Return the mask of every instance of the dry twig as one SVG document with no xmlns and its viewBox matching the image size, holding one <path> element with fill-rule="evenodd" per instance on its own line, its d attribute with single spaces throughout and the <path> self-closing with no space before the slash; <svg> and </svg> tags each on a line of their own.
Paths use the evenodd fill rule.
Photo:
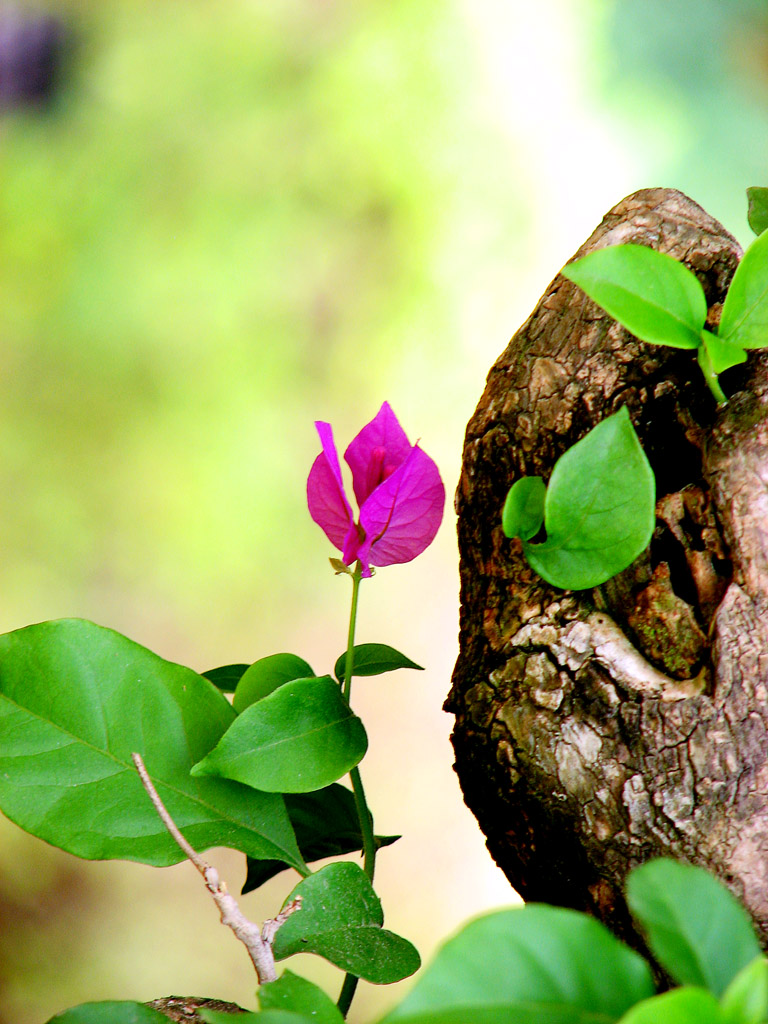
<svg viewBox="0 0 768 1024">
<path fill-rule="evenodd" d="M 222 923 L 228 926 L 246 947 L 254 965 L 260 985 L 277 979 L 272 946 L 277 931 L 287 918 L 301 908 L 301 896 L 288 903 L 275 918 L 267 921 L 261 929 L 243 915 L 234 897 L 229 893 L 225 882 L 219 878 L 217 870 L 205 861 L 191 846 L 179 830 L 163 803 L 148 774 L 141 755 L 133 753 L 132 758 L 143 785 L 157 812 L 173 839 L 200 873 L 220 912 Z"/>
</svg>

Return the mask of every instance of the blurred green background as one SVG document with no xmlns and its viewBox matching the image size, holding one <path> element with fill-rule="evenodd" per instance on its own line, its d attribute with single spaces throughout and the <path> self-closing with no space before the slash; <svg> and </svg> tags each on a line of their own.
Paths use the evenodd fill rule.
<svg viewBox="0 0 768 1024">
<path fill-rule="evenodd" d="M 764 0 L 175 0 L 61 0 L 44 8 L 59 15 L 72 41 L 55 100 L 47 107 L 0 113 L 0 630 L 71 614 L 91 618 L 198 670 L 290 649 L 325 667 L 344 647 L 349 587 L 328 568 L 329 545 L 305 511 L 305 477 L 318 448 L 312 420 L 330 419 L 342 447 L 388 398 L 406 429 L 440 465 L 450 497 L 444 525 L 433 547 L 413 564 L 383 570 L 363 590 L 358 639 L 393 643 L 428 669 L 356 684 L 354 702 L 370 726 L 371 749 L 363 768 L 379 831 L 405 837 L 381 856 L 379 883 L 389 926 L 415 941 L 425 956 L 467 916 L 516 899 L 488 856 L 451 771 L 450 720 L 441 710 L 456 652 L 458 586 L 451 496 L 458 478 L 463 432 L 491 364 L 556 272 L 616 201 L 637 188 L 663 184 L 685 190 L 747 243 L 745 187 L 768 182 L 768 11 Z M 254 984 L 246 954 L 224 930 L 189 864 L 161 871 L 133 865 L 83 863 L 26 836 L 0 818 L 0 1024 L 42 1024 L 57 1010 L 86 1000 L 183 994 L 214 995 L 252 1006 Z M 274 914 L 292 882 L 286 874 L 242 903 L 255 920 Z M 397 990 L 362 986 L 351 1020 L 369 1020 L 397 997 Z M 234 890 L 243 882 L 242 857 L 211 854 Z M 294 968 L 336 989 L 340 976 L 309 957 Z"/>
</svg>

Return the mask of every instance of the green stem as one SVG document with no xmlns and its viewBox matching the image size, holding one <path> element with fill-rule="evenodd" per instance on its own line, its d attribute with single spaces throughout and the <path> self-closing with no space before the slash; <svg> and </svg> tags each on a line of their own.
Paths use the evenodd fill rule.
<svg viewBox="0 0 768 1024">
<path fill-rule="evenodd" d="M 352 575 L 353 585 L 347 647 L 345 662 L 345 671 L 342 692 L 348 703 L 350 699 L 354 660 L 354 644 L 357 616 L 360 583 L 362 578 L 362 568 L 359 561 Z"/>
<path fill-rule="evenodd" d="M 370 882 L 373 882 L 375 867 L 376 849 L 372 816 L 368 807 L 359 770 L 356 766 L 350 773 L 357 812 L 363 841 L 364 871 Z"/>
<path fill-rule="evenodd" d="M 727 399 L 719 383 L 718 376 L 715 372 L 708 352 L 704 343 L 697 348 L 697 356 L 700 367 L 711 392 L 715 398 L 718 405 L 722 405 L 726 403 Z"/>
<path fill-rule="evenodd" d="M 359 770 L 356 766 L 350 772 L 350 776 L 358 819 L 362 836 L 365 874 L 371 882 L 374 875 L 376 851 L 372 816 L 368 807 Z M 351 694 L 351 683 L 354 666 L 354 645 L 360 584 L 362 577 L 362 567 L 358 561 L 352 576 L 353 586 L 344 678 L 342 689 L 343 696 L 349 702 Z M 346 973 L 337 1004 L 339 1011 L 346 1017 L 354 997 L 359 979 L 354 975 Z"/>
<path fill-rule="evenodd" d="M 354 997 L 359 979 L 355 976 L 351 974 L 346 974 L 337 1003 L 337 1008 L 346 1019 L 352 1001 Z"/>
</svg>

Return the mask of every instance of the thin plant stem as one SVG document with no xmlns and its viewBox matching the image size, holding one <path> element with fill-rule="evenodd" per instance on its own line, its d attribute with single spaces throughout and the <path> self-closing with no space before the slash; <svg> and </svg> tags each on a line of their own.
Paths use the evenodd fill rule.
<svg viewBox="0 0 768 1024">
<path fill-rule="evenodd" d="M 719 406 L 723 405 L 728 401 L 719 383 L 718 375 L 715 372 L 709 355 L 704 344 L 701 344 L 697 350 L 697 357 L 699 364 L 709 388 Z"/>
<path fill-rule="evenodd" d="M 376 850 L 372 815 L 368 807 L 359 769 L 355 766 L 350 772 L 350 776 L 358 819 L 363 843 L 364 871 L 370 882 L 374 879 Z M 362 565 L 358 562 L 352 575 L 353 585 L 344 678 L 342 690 L 345 699 L 349 702 L 351 694 L 351 684 L 354 667 L 354 645 L 360 584 L 362 577 Z M 342 1014 L 346 1017 L 356 990 L 359 978 L 347 972 L 344 979 L 337 1005 Z"/>
<path fill-rule="evenodd" d="M 376 852 L 372 816 L 368 807 L 359 770 L 356 766 L 351 770 L 350 775 L 363 843 L 364 869 L 369 881 L 373 882 Z M 351 697 L 351 686 L 354 667 L 354 646 L 356 627 L 360 585 L 362 578 L 362 565 L 358 561 L 351 578 L 353 585 L 343 687 L 342 692 L 348 703 Z"/>
<path fill-rule="evenodd" d="M 239 940 L 245 945 L 256 971 L 260 985 L 274 981 L 276 977 L 275 963 L 272 947 L 277 931 L 290 915 L 301 909 L 301 896 L 290 902 L 272 919 L 264 923 L 261 929 L 242 914 L 237 903 L 216 871 L 186 840 L 163 803 L 148 773 L 140 754 L 133 753 L 132 758 L 142 784 L 158 815 L 173 839 L 203 877 L 206 886 L 220 912 L 221 922 L 230 928 Z"/>
<path fill-rule="evenodd" d="M 372 816 L 367 804 L 359 769 L 356 767 L 351 770 L 350 775 L 358 818 L 360 823 L 363 842 L 364 870 L 369 881 L 373 882 L 375 868 L 376 848 Z"/>
<path fill-rule="evenodd" d="M 359 979 L 354 975 L 347 973 L 345 976 L 341 991 L 337 1003 L 337 1007 L 343 1016 L 346 1018 L 356 991 Z"/>
<path fill-rule="evenodd" d="M 345 700 L 350 701 L 351 685 L 354 663 L 354 645 L 360 585 L 362 578 L 362 568 L 359 561 L 352 574 L 352 594 L 347 649 L 346 653 L 344 678 L 342 690 Z"/>
</svg>

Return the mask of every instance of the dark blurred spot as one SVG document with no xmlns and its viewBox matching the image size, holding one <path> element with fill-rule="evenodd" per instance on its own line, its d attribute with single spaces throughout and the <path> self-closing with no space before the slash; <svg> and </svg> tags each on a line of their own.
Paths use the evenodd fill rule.
<svg viewBox="0 0 768 1024">
<path fill-rule="evenodd" d="M 0 6 L 0 110 L 26 105 L 43 106 L 52 98 L 59 81 L 65 37 L 63 26 L 55 16 L 21 10 L 14 7 Z"/>
<path fill-rule="evenodd" d="M 695 610 L 698 606 L 699 602 L 696 588 L 685 553 L 685 549 L 665 525 L 655 531 L 651 543 L 651 560 L 654 567 L 665 563 L 668 568 L 672 591 Z"/>
</svg>

